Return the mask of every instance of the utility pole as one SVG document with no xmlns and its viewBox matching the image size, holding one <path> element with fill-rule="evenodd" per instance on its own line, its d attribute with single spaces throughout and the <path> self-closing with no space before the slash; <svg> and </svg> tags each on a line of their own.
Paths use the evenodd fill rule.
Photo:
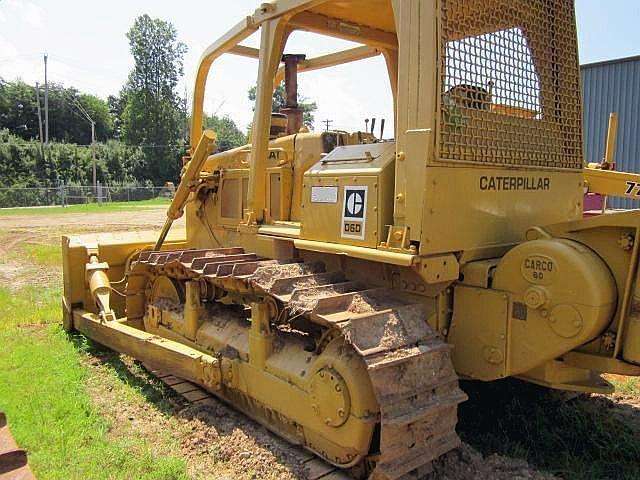
<svg viewBox="0 0 640 480">
<path fill-rule="evenodd" d="M 41 112 L 41 105 L 40 96 L 39 83 L 36 82 L 37 109 L 39 128 L 39 134 L 41 154 L 43 161 L 44 159 L 43 135 L 43 128 Z"/>
<path fill-rule="evenodd" d="M 326 119 L 328 120 L 325 120 L 321 123 L 324 123 L 326 127 L 326 131 L 330 131 L 329 130 L 330 127 L 333 122 L 333 120 L 332 120 Z"/>
<path fill-rule="evenodd" d="M 48 103 L 48 97 L 49 93 L 48 80 L 48 54 L 44 53 L 44 64 L 45 86 L 44 102 L 45 116 L 45 145 L 48 145 L 49 141 L 49 126 Z"/>
<path fill-rule="evenodd" d="M 96 149 L 95 126 L 95 122 L 89 117 L 91 124 L 91 133 L 92 139 L 91 143 L 92 153 L 92 174 L 93 188 L 97 193 L 97 184 L 96 161 Z"/>
</svg>

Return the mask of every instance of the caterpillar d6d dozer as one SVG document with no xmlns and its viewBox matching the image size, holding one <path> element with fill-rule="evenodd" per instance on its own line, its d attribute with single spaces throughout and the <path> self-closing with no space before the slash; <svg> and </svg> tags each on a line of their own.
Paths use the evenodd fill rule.
<svg viewBox="0 0 640 480">
<path fill-rule="evenodd" d="M 201 386 L 275 432 L 356 477 L 380 479 L 413 478 L 429 470 L 432 461 L 460 444 L 455 432 L 458 404 L 466 400 L 457 378 L 490 381 L 512 376 L 547 387 L 582 392 L 610 392 L 613 388 L 599 374 L 640 375 L 639 211 L 583 217 L 583 195 L 588 187 L 583 164 L 580 85 L 574 7 L 570 0 L 279 0 L 263 4 L 208 49 L 201 60 L 195 83 L 190 152 L 163 231 L 150 235 L 140 233 L 64 237 L 64 326 L 155 367 Z M 297 74 L 378 55 L 385 59 L 395 106 L 395 141 L 382 141 L 370 132 L 310 132 L 303 127 L 296 93 Z M 254 58 L 258 61 L 257 96 L 251 145 L 215 154 L 215 133 L 202 130 L 205 81 L 214 62 L 225 53 Z M 360 47 L 315 58 L 285 53 L 288 37 L 297 30 L 359 42 Z M 274 115 L 271 110 L 273 89 L 285 79 L 288 106 Z M 186 239 L 169 232 L 172 221 L 186 214 Z M 240 43 L 256 31 L 261 37 L 259 50 Z"/>
</svg>

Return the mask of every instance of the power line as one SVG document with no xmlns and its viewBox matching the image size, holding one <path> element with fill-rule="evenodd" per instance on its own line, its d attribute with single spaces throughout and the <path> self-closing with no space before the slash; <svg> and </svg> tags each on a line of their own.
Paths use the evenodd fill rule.
<svg viewBox="0 0 640 480">
<path fill-rule="evenodd" d="M 321 123 L 325 124 L 326 127 L 326 131 L 329 131 L 330 127 L 333 122 L 333 120 L 327 119 L 321 122 Z"/>
<path fill-rule="evenodd" d="M 41 53 L 42 52 L 36 52 L 38 53 L 18 54 L 17 54 L 9 56 L 0 57 L 0 63 L 4 63 L 17 60 L 17 59 L 21 58 L 32 57 L 40 57 Z M 36 61 L 40 61 L 36 58 L 35 60 Z"/>
<path fill-rule="evenodd" d="M 114 70 L 120 69 L 120 66 L 112 65 L 91 65 L 91 69 L 85 66 L 86 62 L 77 59 L 73 59 L 69 57 L 62 56 L 58 54 L 51 54 L 50 57 L 65 66 L 91 73 L 96 73 L 96 69 L 106 73 L 106 76 L 115 79 L 121 80 L 121 77 L 114 74 Z"/>
<path fill-rule="evenodd" d="M 85 119 L 89 121 L 91 126 L 91 137 L 92 159 L 92 176 L 93 184 L 94 188 L 97 188 L 97 180 L 96 157 L 96 152 L 95 148 L 96 144 L 95 127 L 96 123 L 86 110 L 75 97 L 70 97 L 72 101 L 85 117 Z"/>
</svg>

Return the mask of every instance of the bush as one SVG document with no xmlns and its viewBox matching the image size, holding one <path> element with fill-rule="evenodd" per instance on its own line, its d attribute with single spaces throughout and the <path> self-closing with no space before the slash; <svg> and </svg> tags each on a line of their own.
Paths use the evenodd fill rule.
<svg viewBox="0 0 640 480">
<path fill-rule="evenodd" d="M 61 184 L 92 185 L 92 147 L 54 142 L 43 148 L 35 141 L 24 140 L 4 130 L 0 130 L 0 187 L 56 187 Z M 142 147 L 130 146 L 116 140 L 111 140 L 96 145 L 96 169 L 98 181 L 103 184 L 116 185 L 140 185 L 149 183 L 144 166 L 148 161 Z M 179 165 L 180 153 L 176 147 L 176 164 Z M 177 181 L 172 177 L 167 177 L 165 181 Z"/>
<path fill-rule="evenodd" d="M 53 142 L 43 149 L 38 141 L 25 140 L 11 134 L 6 130 L 0 130 L 0 208 L 6 207 L 48 205 L 60 204 L 62 195 L 61 185 L 67 186 L 66 192 L 67 202 L 75 203 L 72 197 L 77 197 L 76 201 L 86 201 L 86 197 L 92 195 L 91 189 L 85 187 L 92 185 L 92 147 Z M 127 145 L 119 141 L 110 140 L 96 145 L 96 171 L 98 183 L 109 186 L 109 198 L 123 200 L 141 200 L 153 198 L 158 194 L 149 178 L 146 166 L 149 161 L 147 152 L 141 147 Z M 178 148 L 176 150 L 176 165 L 179 161 Z M 165 180 L 176 182 L 173 177 Z"/>
</svg>

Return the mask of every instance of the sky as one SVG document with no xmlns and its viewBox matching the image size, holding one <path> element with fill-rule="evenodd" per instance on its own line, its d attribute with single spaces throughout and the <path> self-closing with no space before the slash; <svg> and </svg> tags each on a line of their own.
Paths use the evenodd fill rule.
<svg viewBox="0 0 640 480">
<path fill-rule="evenodd" d="M 109 94 L 117 94 L 133 65 L 126 34 L 136 17 L 144 13 L 172 22 L 177 29 L 179 39 L 189 47 L 185 59 L 185 76 L 179 87 L 181 93 L 191 95 L 192 84 L 199 58 L 204 50 L 244 16 L 255 10 L 259 0 L 208 1 L 184 0 L 178 2 L 163 0 L 112 0 L 105 2 L 86 0 L 0 0 L 0 76 L 6 80 L 20 78 L 30 84 L 44 81 L 42 53 L 49 54 L 49 80 L 106 98 Z M 386 118 L 390 125 L 393 117 L 391 95 L 384 61 L 379 57 L 327 70 L 300 74 L 301 94 L 317 102 L 316 129 L 325 118 L 333 120 L 332 127 L 347 130 L 364 129 L 364 118 Z M 581 64 L 640 54 L 640 0 L 576 0 Z M 247 91 L 257 76 L 257 61 L 226 55 L 215 63 L 208 80 L 205 107 L 206 112 L 231 116 L 243 130 L 251 122 L 252 113 Z M 346 42 L 299 32 L 294 34 L 287 45 L 287 53 L 303 53 L 311 57 L 354 46 Z M 255 35 L 244 41 L 246 45 L 257 46 L 259 38 Z"/>
</svg>

